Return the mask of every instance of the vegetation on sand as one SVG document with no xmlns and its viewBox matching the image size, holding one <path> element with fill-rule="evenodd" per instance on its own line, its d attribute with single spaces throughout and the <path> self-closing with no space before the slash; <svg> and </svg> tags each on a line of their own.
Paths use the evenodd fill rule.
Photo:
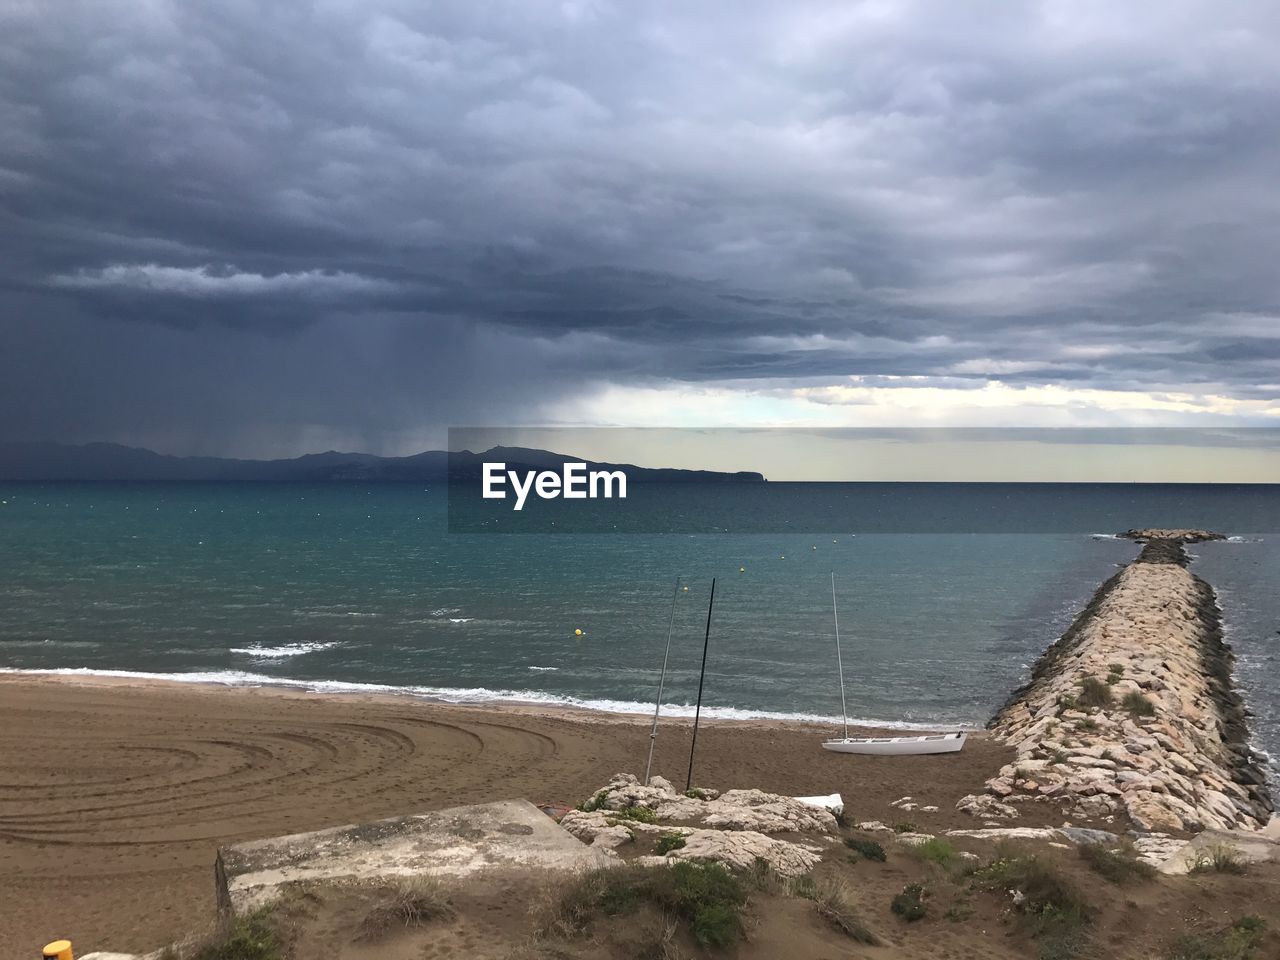
<svg viewBox="0 0 1280 960">
<path fill-rule="evenodd" d="M 271 920 L 270 909 L 264 908 L 242 916 L 233 918 L 221 926 L 215 934 L 198 946 L 192 956 L 193 960 L 283 960 L 284 953 L 279 937 Z"/>
<path fill-rule="evenodd" d="M 1167 954 L 1168 960 L 1248 960 L 1253 957 L 1265 934 L 1266 924 L 1260 917 L 1250 915 L 1240 918 L 1229 926 L 1210 933 L 1191 934 L 1183 935 L 1176 940 Z"/>
<path fill-rule="evenodd" d="M 572 937 L 583 932 L 594 917 L 617 915 L 631 911 L 643 903 L 650 903 L 686 923 L 693 937 L 704 947 L 724 947 L 736 942 L 742 934 L 742 912 L 747 900 L 747 889 L 741 881 L 721 865 L 713 863 L 678 862 L 670 866 L 602 868 L 584 873 L 568 881 L 543 909 L 539 925 L 540 932 Z"/>
<path fill-rule="evenodd" d="M 1083 843 L 1076 848 L 1080 857 L 1092 870 L 1113 883 L 1121 885 L 1138 880 L 1151 880 L 1156 874 L 1156 869 L 1151 865 L 1137 858 L 1135 851 L 1130 847 L 1115 849 L 1101 843 Z"/>
<path fill-rule="evenodd" d="M 848 886 L 842 881 L 828 881 L 817 883 L 813 898 L 817 915 L 856 942 L 871 945 L 879 944 L 879 940 L 861 921 L 852 905 Z"/>
<path fill-rule="evenodd" d="M 1053 862 L 1038 855 L 1011 853 L 1004 854 L 976 869 L 971 876 L 975 885 L 999 894 L 1012 896 L 1022 930 L 1038 941 L 1041 960 L 1066 960 L 1083 954 L 1088 944 L 1088 934 L 1094 911 L 1074 885 Z"/>
<path fill-rule="evenodd" d="M 934 838 L 911 848 L 914 855 L 927 862 L 934 863 L 944 868 L 949 868 L 959 860 L 959 853 L 950 841 L 942 838 Z"/>
<path fill-rule="evenodd" d="M 378 940 L 398 928 L 418 926 L 439 919 L 451 918 L 454 913 L 443 887 L 437 878 L 429 876 L 419 876 L 404 881 L 394 888 L 385 899 L 368 912 L 361 923 L 361 936 L 367 940 Z"/>
<path fill-rule="evenodd" d="M 844 842 L 847 847 L 856 852 L 866 859 L 881 862 L 886 862 L 886 854 L 882 845 L 874 840 L 855 838 L 846 838 Z"/>
<path fill-rule="evenodd" d="M 891 902 L 891 911 L 908 922 L 913 922 L 923 918 L 926 914 L 925 891 L 922 885 L 917 883 L 913 883 L 905 886 L 902 892 L 896 895 Z"/>
</svg>

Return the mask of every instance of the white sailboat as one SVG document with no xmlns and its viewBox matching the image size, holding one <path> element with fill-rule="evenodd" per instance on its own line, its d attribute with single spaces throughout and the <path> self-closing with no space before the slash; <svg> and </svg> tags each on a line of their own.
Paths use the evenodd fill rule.
<svg viewBox="0 0 1280 960">
<path fill-rule="evenodd" d="M 961 750 L 967 737 L 965 731 L 958 732 L 912 736 L 857 738 L 850 738 L 840 643 L 834 573 L 831 577 L 837 658 L 837 663 L 841 693 L 844 734 L 843 738 L 824 741 L 821 747 L 832 752 L 874 755 L 918 755 L 956 752 Z"/>
</svg>

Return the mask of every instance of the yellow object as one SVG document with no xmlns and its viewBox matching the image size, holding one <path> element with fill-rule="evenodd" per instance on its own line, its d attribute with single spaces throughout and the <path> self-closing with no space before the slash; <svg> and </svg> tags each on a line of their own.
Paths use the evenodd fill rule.
<svg viewBox="0 0 1280 960">
<path fill-rule="evenodd" d="M 575 632 L 574 630 L 576 636 L 582 636 L 584 632 L 580 629 L 575 629 Z"/>
<path fill-rule="evenodd" d="M 47 960 L 73 960 L 72 943 L 67 940 L 56 940 L 46 945 L 43 949 L 43 957 Z"/>
<path fill-rule="evenodd" d="M 683 587 L 683 592 L 688 592 L 689 589 L 688 586 L 684 586 L 686 587 Z"/>
<path fill-rule="evenodd" d="M 745 571 L 745 567 L 740 567 L 740 573 L 746 572 Z"/>
</svg>

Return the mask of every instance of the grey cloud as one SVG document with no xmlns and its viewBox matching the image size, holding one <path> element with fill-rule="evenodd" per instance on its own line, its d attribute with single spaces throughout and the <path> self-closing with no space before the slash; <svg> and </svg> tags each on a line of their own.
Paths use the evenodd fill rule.
<svg viewBox="0 0 1280 960">
<path fill-rule="evenodd" d="M 187 268 L 148 263 L 144 264 L 118 264 L 95 270 L 83 269 L 71 274 L 52 276 L 50 282 L 52 286 L 93 290 L 103 288 L 131 289 L 139 292 L 194 297 L 254 297 L 266 295 L 285 294 L 302 298 L 390 290 L 391 283 L 341 271 L 309 270 L 293 273 L 264 274 L 238 271 L 232 268 L 216 269 L 206 265 Z"/>
<path fill-rule="evenodd" d="M 540 401 L 604 383 L 746 379 L 777 385 L 859 375 L 919 376 L 957 390 L 987 381 L 1195 391 L 1274 399 L 1277 219 L 1270 200 L 1280 151 L 1280 13 L 1265 5 L 1168 4 L 1153 12 L 1106 4 L 766 3 L 415 3 L 403 0 L 254 3 L 238 0 L 143 4 L 117 2 L 12 5 L 0 58 L 0 197 L 8 226 L 0 234 L 0 321 L 27 354 L 6 351 L 0 369 L 17 412 L 5 430 L 78 439 L 198 431 L 207 450 L 325 431 L 373 450 L 452 421 L 523 417 Z M 131 404 L 100 402 L 123 389 Z"/>
</svg>

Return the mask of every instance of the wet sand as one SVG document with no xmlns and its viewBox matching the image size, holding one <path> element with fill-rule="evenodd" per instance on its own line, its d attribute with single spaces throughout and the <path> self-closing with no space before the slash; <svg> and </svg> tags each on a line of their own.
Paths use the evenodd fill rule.
<svg viewBox="0 0 1280 960">
<path fill-rule="evenodd" d="M 577 804 L 617 771 L 642 774 L 650 735 L 648 718 L 530 707 L 453 707 L 405 697 L 322 695 L 266 688 L 236 688 L 90 677 L 40 677 L 0 675 L 0 950 L 4 956 L 29 956 L 54 936 L 72 938 L 79 951 L 152 949 L 205 926 L 213 916 L 213 855 L 220 844 L 501 798 L 524 797 L 538 803 Z M 755 788 L 795 795 L 842 793 L 853 819 L 911 820 L 928 829 L 977 824 L 952 808 L 1013 756 L 985 735 L 972 735 L 961 754 L 910 758 L 836 756 L 820 749 L 819 741 L 836 733 L 830 726 L 756 721 L 706 721 L 699 735 L 695 784 Z M 672 720 L 661 726 L 653 771 L 683 786 L 688 762 L 690 722 Z M 939 812 L 902 814 L 888 804 L 908 794 Z M 1019 823 L 1032 826 L 1055 812 L 1039 807 Z"/>
</svg>

